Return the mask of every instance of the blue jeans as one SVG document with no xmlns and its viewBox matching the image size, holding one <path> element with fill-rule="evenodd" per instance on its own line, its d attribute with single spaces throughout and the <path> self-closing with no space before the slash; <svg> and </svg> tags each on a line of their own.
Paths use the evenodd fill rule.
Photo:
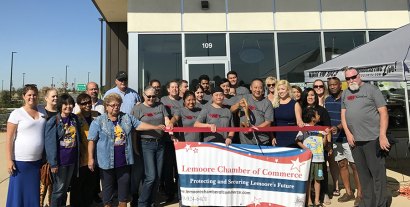
<svg viewBox="0 0 410 207">
<path fill-rule="evenodd" d="M 57 173 L 52 173 L 53 187 L 52 198 L 50 206 L 55 207 L 66 206 L 67 194 L 67 190 L 70 185 L 71 180 L 75 166 L 76 165 L 71 165 L 67 166 L 59 166 L 58 169 Z"/>
<path fill-rule="evenodd" d="M 164 146 L 163 141 L 153 142 L 141 141 L 142 154 L 143 158 L 144 164 L 145 177 L 143 183 L 142 191 L 138 201 L 138 207 L 149 207 L 155 200 L 154 196 L 156 192 L 162 171 L 163 163 L 164 150 Z"/>
</svg>

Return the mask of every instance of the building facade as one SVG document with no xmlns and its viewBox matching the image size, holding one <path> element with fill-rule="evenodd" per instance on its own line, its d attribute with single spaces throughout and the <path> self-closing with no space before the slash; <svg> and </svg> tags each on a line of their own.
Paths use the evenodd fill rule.
<svg viewBox="0 0 410 207">
<path fill-rule="evenodd" d="M 106 86 L 113 86 L 115 75 L 119 70 L 127 70 L 129 74 L 129 86 L 140 90 L 152 79 L 159 79 L 163 84 L 172 79 L 186 79 L 193 86 L 200 74 L 207 74 L 213 80 L 223 77 L 231 69 L 238 72 L 240 80 L 247 84 L 251 79 L 272 76 L 294 83 L 304 82 L 303 71 L 309 69 L 389 32 L 410 22 L 410 0 L 206 0 L 93 0 L 96 7 L 107 22 L 106 71 Z"/>
</svg>

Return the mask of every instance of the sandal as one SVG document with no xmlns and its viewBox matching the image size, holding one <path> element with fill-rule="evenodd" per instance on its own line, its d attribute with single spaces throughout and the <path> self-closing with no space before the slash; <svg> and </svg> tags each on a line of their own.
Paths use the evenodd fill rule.
<svg viewBox="0 0 410 207">
<path fill-rule="evenodd" d="M 326 206 L 322 203 L 318 203 L 320 204 L 315 204 L 314 207 L 324 207 Z"/>
<path fill-rule="evenodd" d="M 333 196 L 340 196 L 340 191 L 337 189 L 336 188 L 333 192 Z"/>
</svg>

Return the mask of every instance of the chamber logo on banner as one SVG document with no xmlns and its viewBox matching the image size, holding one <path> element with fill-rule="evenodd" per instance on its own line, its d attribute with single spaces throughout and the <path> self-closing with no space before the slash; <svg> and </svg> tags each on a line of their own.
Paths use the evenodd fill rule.
<svg viewBox="0 0 410 207">
<path fill-rule="evenodd" d="M 228 147 L 221 143 L 179 142 L 175 144 L 180 182 L 182 204 L 189 206 L 269 206 L 304 206 L 305 200 L 306 182 L 309 176 L 309 171 L 312 154 L 308 151 L 300 149 L 262 146 L 260 147 L 253 145 L 237 145 L 233 144 Z"/>
</svg>

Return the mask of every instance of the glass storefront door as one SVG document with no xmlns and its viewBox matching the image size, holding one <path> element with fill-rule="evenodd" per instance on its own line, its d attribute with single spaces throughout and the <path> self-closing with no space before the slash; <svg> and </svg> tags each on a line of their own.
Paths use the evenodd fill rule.
<svg viewBox="0 0 410 207">
<path fill-rule="evenodd" d="M 226 58 L 216 59 L 201 58 L 197 59 L 189 59 L 187 58 L 185 66 L 183 73 L 183 79 L 188 80 L 190 88 L 192 88 L 199 84 L 198 77 L 204 74 L 209 76 L 211 88 L 214 87 L 217 82 L 226 76 L 226 74 L 229 70 L 228 66 L 228 62 Z"/>
</svg>

